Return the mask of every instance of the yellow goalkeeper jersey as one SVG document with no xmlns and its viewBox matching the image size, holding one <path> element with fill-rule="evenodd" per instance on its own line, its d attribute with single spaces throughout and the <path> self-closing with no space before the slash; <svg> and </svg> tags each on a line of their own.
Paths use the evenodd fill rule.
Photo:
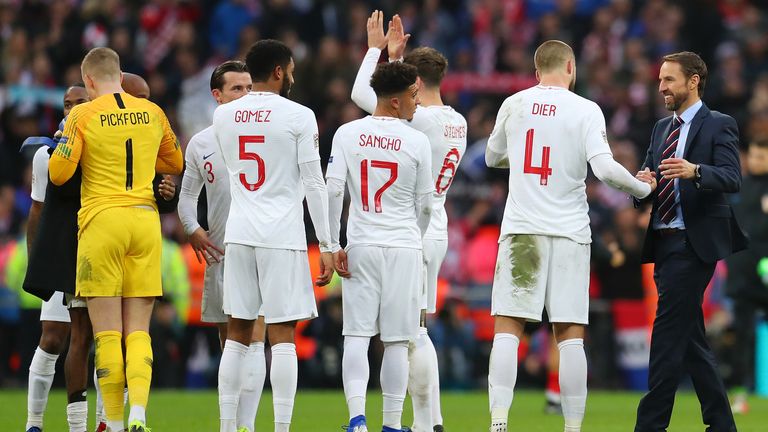
<svg viewBox="0 0 768 432">
<path fill-rule="evenodd" d="M 95 215 L 106 209 L 114 207 L 147 206 L 157 209 L 152 184 L 156 172 L 164 174 L 180 174 L 183 168 L 183 156 L 178 142 L 163 111 L 152 102 L 123 93 L 103 95 L 89 102 L 75 106 L 68 115 L 61 140 L 49 162 L 50 181 L 59 186 L 71 178 L 79 164 L 82 170 L 81 199 L 81 208 L 78 214 L 78 224 L 81 231 Z"/>
</svg>

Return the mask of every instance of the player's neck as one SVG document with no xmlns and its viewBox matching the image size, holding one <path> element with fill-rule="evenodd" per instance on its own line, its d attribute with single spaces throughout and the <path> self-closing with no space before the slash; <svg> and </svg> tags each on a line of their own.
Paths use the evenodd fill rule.
<svg viewBox="0 0 768 432">
<path fill-rule="evenodd" d="M 438 106 L 443 106 L 444 104 L 441 97 L 439 88 L 426 88 L 426 87 L 419 91 L 419 98 L 421 107 Z"/>
<path fill-rule="evenodd" d="M 570 76 L 564 76 L 561 74 L 544 74 L 540 76 L 539 85 L 549 87 L 558 87 L 566 89 L 570 88 L 571 79 Z"/>
<path fill-rule="evenodd" d="M 384 105 L 380 103 L 378 103 L 372 115 L 375 117 L 382 117 L 399 118 L 397 111 L 393 107 Z"/>
<path fill-rule="evenodd" d="M 115 81 L 116 82 L 110 82 L 94 83 L 94 89 L 97 96 L 98 97 L 108 94 L 121 93 L 125 92 L 122 87 L 120 83 Z"/>
<path fill-rule="evenodd" d="M 279 89 L 277 90 L 268 82 L 254 82 L 252 86 L 252 90 L 250 91 L 257 92 L 268 92 L 272 93 L 279 94 Z"/>
</svg>

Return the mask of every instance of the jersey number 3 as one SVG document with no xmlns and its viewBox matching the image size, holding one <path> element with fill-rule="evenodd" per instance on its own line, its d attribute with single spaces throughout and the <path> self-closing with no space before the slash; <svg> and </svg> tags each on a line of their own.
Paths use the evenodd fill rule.
<svg viewBox="0 0 768 432">
<path fill-rule="evenodd" d="M 381 202 L 384 191 L 390 187 L 394 183 L 398 176 L 398 164 L 394 162 L 375 160 L 371 160 L 370 163 L 371 168 L 377 168 L 388 169 L 390 172 L 390 178 L 374 193 L 374 204 L 376 213 L 382 213 L 382 209 Z M 360 167 L 361 169 L 361 195 L 363 211 L 369 212 L 368 179 L 368 169 L 369 161 L 366 159 L 361 161 Z"/>
<path fill-rule="evenodd" d="M 550 154 L 550 146 L 543 146 L 542 151 L 541 166 L 533 166 L 532 163 L 533 143 L 534 137 L 534 129 L 529 129 L 526 134 L 525 154 L 524 165 L 524 174 L 534 174 L 540 176 L 540 185 L 546 186 L 548 183 L 548 177 L 552 174 L 552 170 L 549 166 Z"/>
<path fill-rule="evenodd" d="M 242 185 L 249 191 L 257 191 L 263 184 L 265 180 L 265 164 L 263 159 L 256 153 L 247 151 L 246 144 L 265 144 L 265 137 L 262 135 L 256 135 L 254 136 L 239 136 L 239 160 L 251 160 L 256 161 L 257 165 L 258 175 L 255 183 L 249 183 L 245 173 L 241 172 L 239 175 L 239 179 Z"/>
</svg>

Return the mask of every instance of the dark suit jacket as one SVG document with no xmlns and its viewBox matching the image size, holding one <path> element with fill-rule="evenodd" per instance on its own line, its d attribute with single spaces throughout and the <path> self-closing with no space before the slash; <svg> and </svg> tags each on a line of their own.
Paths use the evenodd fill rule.
<svg viewBox="0 0 768 432">
<path fill-rule="evenodd" d="M 705 262 L 712 263 L 747 247 L 747 239 L 738 224 L 725 194 L 738 192 L 742 181 L 738 148 L 740 135 L 734 118 L 716 111 L 711 111 L 703 104 L 692 120 L 687 136 L 683 158 L 690 162 L 701 166 L 701 181 L 679 180 L 679 188 L 682 213 L 690 244 L 695 253 Z M 661 161 L 662 144 L 671 132 L 672 116 L 660 120 L 655 124 L 646 158 L 643 166 L 657 171 L 657 179 L 661 178 L 658 168 Z M 642 201 L 653 202 L 651 225 L 648 229 L 642 254 L 642 262 L 654 262 L 654 248 L 653 221 L 657 208 L 656 191 Z"/>
</svg>

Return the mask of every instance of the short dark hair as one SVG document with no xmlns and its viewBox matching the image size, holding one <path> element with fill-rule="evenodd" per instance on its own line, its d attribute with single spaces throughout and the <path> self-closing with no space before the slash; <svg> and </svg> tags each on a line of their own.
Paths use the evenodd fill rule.
<svg viewBox="0 0 768 432">
<path fill-rule="evenodd" d="M 670 54 L 663 57 L 663 62 L 674 62 L 679 64 L 686 79 L 690 79 L 694 74 L 699 76 L 698 92 L 700 97 L 702 96 L 705 88 L 708 72 L 706 64 L 698 54 L 687 51 Z"/>
<path fill-rule="evenodd" d="M 278 65 L 285 70 L 293 58 L 291 49 L 282 42 L 272 39 L 265 39 L 257 42 L 252 45 L 247 54 L 245 62 L 254 82 L 263 82 L 267 81 L 274 70 Z"/>
<path fill-rule="evenodd" d="M 212 73 L 210 81 L 210 89 L 213 90 L 215 89 L 222 90 L 225 83 L 224 76 L 227 72 L 247 73 L 248 69 L 243 61 L 237 60 L 229 60 L 217 66 Z"/>
<path fill-rule="evenodd" d="M 417 68 L 413 65 L 399 62 L 392 62 L 388 63 L 382 63 L 377 66 L 370 80 L 370 84 L 377 96 L 378 97 L 386 97 L 401 93 L 416 82 L 418 74 Z"/>
<path fill-rule="evenodd" d="M 430 87 L 435 87 L 439 86 L 446 73 L 448 65 L 448 61 L 440 52 L 433 48 L 429 47 L 419 47 L 409 52 L 404 58 L 403 62 L 417 67 L 418 75 L 425 84 Z"/>
</svg>

